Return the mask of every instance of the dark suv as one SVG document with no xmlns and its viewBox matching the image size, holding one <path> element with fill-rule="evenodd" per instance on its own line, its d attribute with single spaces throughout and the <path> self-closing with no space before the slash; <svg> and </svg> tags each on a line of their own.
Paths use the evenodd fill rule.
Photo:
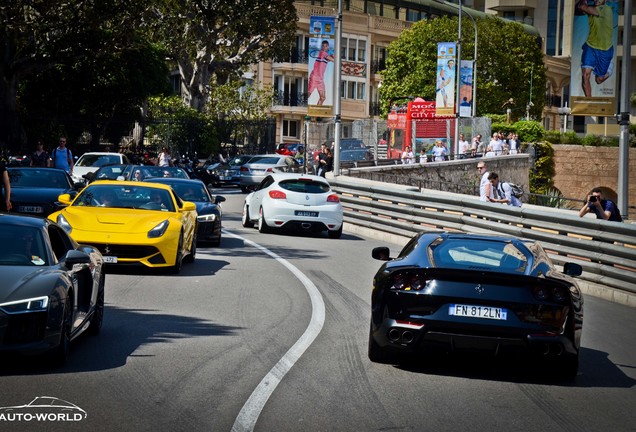
<svg viewBox="0 0 636 432">
<path fill-rule="evenodd" d="M 350 161 L 373 160 L 374 158 L 372 151 L 367 147 L 361 139 L 351 138 L 342 138 L 340 141 L 340 161 Z M 326 144 L 331 147 L 333 144 L 333 140 Z"/>
</svg>

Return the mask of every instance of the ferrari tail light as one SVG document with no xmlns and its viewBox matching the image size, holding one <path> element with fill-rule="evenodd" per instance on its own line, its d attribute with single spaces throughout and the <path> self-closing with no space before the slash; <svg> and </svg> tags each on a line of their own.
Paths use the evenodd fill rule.
<svg viewBox="0 0 636 432">
<path fill-rule="evenodd" d="M 327 197 L 327 202 L 332 202 L 336 203 L 340 201 L 338 196 L 336 194 L 332 194 Z"/>
<path fill-rule="evenodd" d="M 391 278 L 392 283 L 390 287 L 391 290 L 402 291 L 400 290 L 409 291 L 420 291 L 425 288 L 427 283 L 427 279 L 421 274 L 413 272 L 414 273 L 406 272 L 396 272 Z"/>
<path fill-rule="evenodd" d="M 550 301 L 558 303 L 565 303 L 569 302 L 569 291 L 567 287 L 561 286 L 537 285 L 532 288 L 532 292 L 534 296 L 537 300 L 544 301 Z"/>
<path fill-rule="evenodd" d="M 271 190 L 273 191 L 269 191 L 269 194 L 270 198 L 275 199 L 286 199 L 286 195 L 284 192 L 277 190 Z"/>
</svg>

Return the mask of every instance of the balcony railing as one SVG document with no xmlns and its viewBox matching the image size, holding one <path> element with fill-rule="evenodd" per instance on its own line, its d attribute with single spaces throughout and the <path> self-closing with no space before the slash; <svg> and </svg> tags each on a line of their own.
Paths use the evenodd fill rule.
<svg viewBox="0 0 636 432">
<path fill-rule="evenodd" d="M 382 60 L 373 60 L 371 63 L 371 73 L 376 74 L 374 73 L 378 73 L 386 68 L 386 62 L 383 58 Z"/>
<path fill-rule="evenodd" d="M 308 54 L 305 50 L 296 48 L 292 48 L 292 49 L 288 55 L 277 56 L 274 60 L 275 63 L 297 63 L 308 64 Z"/>
<path fill-rule="evenodd" d="M 274 106 L 303 107 L 307 106 L 308 98 L 308 93 L 278 92 L 275 95 L 273 104 Z"/>
</svg>

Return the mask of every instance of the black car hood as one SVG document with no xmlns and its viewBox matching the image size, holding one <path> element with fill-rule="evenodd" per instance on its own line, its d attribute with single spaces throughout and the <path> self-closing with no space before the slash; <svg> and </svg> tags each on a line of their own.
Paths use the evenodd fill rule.
<svg viewBox="0 0 636 432">
<path fill-rule="evenodd" d="M 59 276 L 59 272 L 50 267 L 24 266 L 6 266 L 0 266 L 0 280 L 2 280 L 0 287 L 0 303 L 8 302 L 50 294 L 54 287 L 55 283 Z"/>
<path fill-rule="evenodd" d="M 72 192 L 70 190 L 61 188 L 41 188 L 37 189 L 28 187 L 12 186 L 11 189 L 11 195 L 12 201 L 21 202 L 56 202 L 59 195 Z"/>
<path fill-rule="evenodd" d="M 196 206 L 197 214 L 200 215 L 205 215 L 213 213 L 219 213 L 218 210 L 218 206 L 215 204 L 207 202 L 193 202 Z"/>
</svg>

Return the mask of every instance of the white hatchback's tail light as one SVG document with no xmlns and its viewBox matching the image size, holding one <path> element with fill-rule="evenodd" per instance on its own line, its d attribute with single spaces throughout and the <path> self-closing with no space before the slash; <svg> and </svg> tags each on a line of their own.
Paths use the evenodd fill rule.
<svg viewBox="0 0 636 432">
<path fill-rule="evenodd" d="M 269 197 L 273 199 L 286 199 L 286 195 L 284 192 L 277 190 L 271 190 L 273 191 L 269 191 Z"/>
<path fill-rule="evenodd" d="M 336 194 L 332 194 L 327 197 L 327 202 L 331 202 L 338 203 L 340 201 L 338 196 Z"/>
</svg>

